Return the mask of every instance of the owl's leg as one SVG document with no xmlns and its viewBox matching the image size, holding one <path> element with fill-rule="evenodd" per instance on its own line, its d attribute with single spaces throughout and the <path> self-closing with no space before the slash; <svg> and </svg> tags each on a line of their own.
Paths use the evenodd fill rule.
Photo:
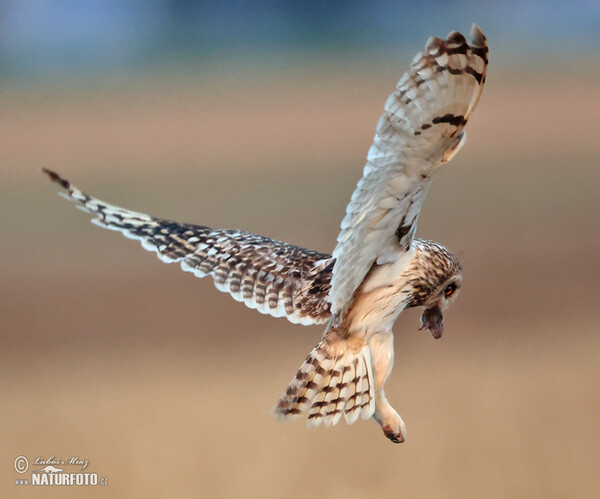
<svg viewBox="0 0 600 499">
<path fill-rule="evenodd" d="M 406 428 L 404 423 L 398 414 L 387 401 L 383 387 L 387 380 L 392 370 L 394 358 L 393 341 L 393 335 L 391 331 L 386 331 L 373 334 L 369 340 L 369 345 L 371 352 L 374 375 L 375 387 L 375 410 L 373 417 L 381 427 L 386 437 L 395 443 L 400 443 L 404 441 L 406 433 Z"/>
</svg>

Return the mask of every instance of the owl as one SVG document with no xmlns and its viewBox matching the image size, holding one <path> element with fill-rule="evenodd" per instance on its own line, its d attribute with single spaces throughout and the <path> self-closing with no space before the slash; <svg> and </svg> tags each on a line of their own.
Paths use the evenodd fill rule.
<svg viewBox="0 0 600 499">
<path fill-rule="evenodd" d="M 407 431 L 401 418 L 388 401 L 383 388 L 392 370 L 394 358 L 392 325 L 404 309 L 422 308 L 421 326 L 440 339 L 443 331 L 443 313 L 456 298 L 462 283 L 461 265 L 455 256 L 442 245 L 415 237 L 418 215 L 435 173 L 456 155 L 465 142 L 465 126 L 480 97 L 485 80 L 488 60 L 486 39 L 479 27 L 472 25 L 469 43 L 459 32 L 452 32 L 444 39 L 430 37 L 423 52 L 417 54 L 385 104 L 362 175 L 350 199 L 333 254 L 317 252 L 244 231 L 216 229 L 200 225 L 175 222 L 118 207 L 88 195 L 51 170 L 42 169 L 62 190 L 61 194 L 95 217 L 91 221 L 101 227 L 122 232 L 126 237 L 139 240 L 145 249 L 155 252 L 166 263 L 178 262 L 183 270 L 200 277 L 211 276 L 217 288 L 257 311 L 304 325 L 325 324 L 324 336 L 308 355 L 272 411 L 279 421 L 291 421 L 306 413 L 308 426 L 333 426 L 343 418 L 349 425 L 360 419 L 373 418 L 392 442 L 403 442 Z"/>
</svg>

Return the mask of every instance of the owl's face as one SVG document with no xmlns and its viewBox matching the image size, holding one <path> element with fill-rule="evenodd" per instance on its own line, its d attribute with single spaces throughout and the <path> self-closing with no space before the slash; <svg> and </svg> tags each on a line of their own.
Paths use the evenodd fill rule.
<svg viewBox="0 0 600 499">
<path fill-rule="evenodd" d="M 462 276 L 459 269 L 458 271 L 446 278 L 440 281 L 439 286 L 435 287 L 429 296 L 422 305 L 425 309 L 421 317 L 421 322 L 422 328 L 426 328 L 430 332 L 434 338 L 438 339 L 442 336 L 443 330 L 443 311 L 449 308 L 458 295 L 462 284 Z"/>
<path fill-rule="evenodd" d="M 421 307 L 425 309 L 421 318 L 422 328 L 426 328 L 436 339 L 441 337 L 443 332 L 443 316 L 442 312 L 450 306 L 456 298 L 462 284 L 462 268 L 456 257 L 448 249 L 441 245 L 430 241 L 415 239 L 414 243 L 417 250 L 411 265 L 407 271 L 407 275 L 410 286 L 410 299 L 408 307 Z"/>
<path fill-rule="evenodd" d="M 459 294 L 462 283 L 462 273 L 455 273 L 443 282 L 439 288 L 432 293 L 432 298 L 426 303 L 426 307 L 436 303 L 442 310 L 446 310 L 454 301 Z"/>
</svg>

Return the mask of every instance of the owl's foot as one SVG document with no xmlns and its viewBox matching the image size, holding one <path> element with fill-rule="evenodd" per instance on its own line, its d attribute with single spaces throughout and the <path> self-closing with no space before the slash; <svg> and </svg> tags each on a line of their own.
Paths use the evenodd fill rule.
<svg viewBox="0 0 600 499">
<path fill-rule="evenodd" d="M 384 397 L 381 397 L 376 404 L 376 410 L 373 416 L 373 419 L 378 422 L 382 429 L 385 436 L 393 442 L 396 443 L 400 443 L 404 442 L 406 435 L 406 427 L 403 421 L 394 409 L 392 408 Z"/>
<path fill-rule="evenodd" d="M 404 442 L 405 438 L 405 429 L 402 424 L 402 427 L 393 428 L 390 424 L 382 427 L 385 436 L 393 442 L 396 443 L 400 443 Z"/>
</svg>

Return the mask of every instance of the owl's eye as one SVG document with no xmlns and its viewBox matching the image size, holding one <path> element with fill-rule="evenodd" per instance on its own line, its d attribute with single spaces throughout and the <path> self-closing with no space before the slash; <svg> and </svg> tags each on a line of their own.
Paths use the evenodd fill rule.
<svg viewBox="0 0 600 499">
<path fill-rule="evenodd" d="M 446 287 L 444 291 L 446 298 L 448 298 L 451 296 L 452 296 L 456 289 L 456 285 L 455 283 L 451 283 Z"/>
</svg>

